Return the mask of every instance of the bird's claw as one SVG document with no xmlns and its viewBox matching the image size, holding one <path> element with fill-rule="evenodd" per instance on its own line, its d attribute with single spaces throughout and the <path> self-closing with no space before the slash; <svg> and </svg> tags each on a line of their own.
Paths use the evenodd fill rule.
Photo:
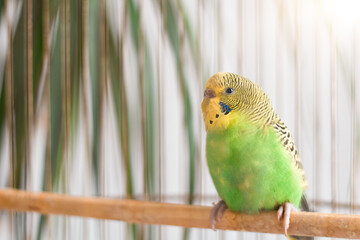
<svg viewBox="0 0 360 240">
<path fill-rule="evenodd" d="M 277 212 L 277 219 L 279 223 L 282 217 L 283 219 L 283 225 L 285 234 L 287 237 L 287 231 L 289 227 L 290 223 L 290 215 L 291 211 L 298 211 L 298 209 L 292 204 L 288 202 L 287 201 L 284 205 L 280 206 Z"/>
<path fill-rule="evenodd" d="M 215 205 L 212 210 L 210 216 L 211 226 L 213 230 L 215 230 L 215 226 L 218 221 L 220 221 L 221 218 L 223 214 L 227 207 L 226 203 L 222 200 L 215 204 Z"/>
</svg>

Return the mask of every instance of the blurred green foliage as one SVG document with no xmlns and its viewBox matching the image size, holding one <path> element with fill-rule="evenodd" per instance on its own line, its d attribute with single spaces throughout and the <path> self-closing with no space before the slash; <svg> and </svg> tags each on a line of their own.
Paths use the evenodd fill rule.
<svg viewBox="0 0 360 240">
<path fill-rule="evenodd" d="M 134 198 L 134 180 L 143 179 L 144 183 L 143 197 L 149 199 L 162 192 L 159 188 L 160 161 L 159 152 L 159 139 L 157 126 L 160 116 L 158 105 L 160 95 L 155 78 L 155 69 L 159 63 L 153 62 L 151 43 L 146 35 L 141 11 L 146 11 L 134 0 L 123 1 L 123 21 L 118 25 L 110 25 L 107 1 L 86 0 L 64 1 L 29 0 L 15 3 L 21 10 L 17 25 L 12 25 L 13 39 L 10 50 L 13 65 L 6 64 L 5 72 L 12 74 L 0 76 L 3 78 L 0 99 L 0 126 L 6 126 L 6 120 L 9 115 L 13 116 L 14 122 L 13 129 L 8 129 L 14 140 L 14 154 L 11 158 L 11 187 L 26 189 L 28 179 L 27 175 L 30 162 L 29 148 L 33 139 L 29 135 L 41 117 L 48 125 L 42 181 L 43 190 L 67 193 L 67 183 L 69 155 L 73 149 L 79 126 L 80 113 L 85 117 L 89 155 L 94 180 L 91 184 L 99 196 L 103 194 L 101 174 L 101 148 L 104 144 L 102 134 L 102 118 L 105 98 L 112 101 L 115 108 L 118 130 L 119 144 L 126 175 L 126 197 Z M 188 203 L 193 203 L 195 184 L 195 158 L 197 146 L 195 141 L 193 125 L 192 107 L 187 77 L 184 69 L 181 51 L 184 47 L 181 39 L 189 39 L 194 64 L 200 61 L 196 49 L 196 39 L 192 25 L 180 1 L 159 0 L 152 3 L 161 14 L 162 30 L 170 43 L 176 63 L 177 75 L 184 107 L 184 119 L 189 152 L 187 158 L 189 162 L 188 186 L 189 196 Z M 133 173 L 133 158 L 131 154 L 131 125 L 128 98 L 128 91 L 126 87 L 124 40 L 129 32 L 135 50 L 140 102 L 141 132 L 144 172 Z M 128 225 L 128 237 L 155 239 L 157 230 L 150 226 L 146 228 L 134 225 Z M 25 238 L 26 224 L 25 214 L 18 214 L 15 226 L 18 238 Z M 50 224 L 44 224 L 52 219 L 41 216 L 38 228 L 37 238 L 41 240 L 45 228 L 49 228 Z M 13 111 L 6 109 L 6 86 L 11 85 Z M 0 1 L 0 13 L 4 15 L 4 7 L 9 2 Z M 185 25 L 183 33 L 178 28 L 180 23 Z M 85 107 L 90 103 L 90 113 Z M 5 127 L 0 127 L 1 136 Z M 89 85 L 91 94 L 86 92 Z M 30 70 L 32 75 L 27 75 Z"/>
</svg>

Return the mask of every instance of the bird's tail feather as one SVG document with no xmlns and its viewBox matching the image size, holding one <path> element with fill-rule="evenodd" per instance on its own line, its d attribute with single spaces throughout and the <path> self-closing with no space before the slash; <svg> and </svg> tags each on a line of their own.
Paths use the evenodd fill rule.
<svg viewBox="0 0 360 240">
<path fill-rule="evenodd" d="M 303 212 L 304 211 L 310 212 L 310 209 L 308 204 L 307 199 L 305 194 L 303 194 L 301 199 L 301 203 L 300 208 Z M 313 237 L 297 236 L 289 236 L 288 238 L 291 240 L 314 240 L 314 238 Z"/>
<path fill-rule="evenodd" d="M 311 237 L 299 236 L 288 236 L 288 239 L 291 240 L 312 240 L 315 238 Z"/>
</svg>

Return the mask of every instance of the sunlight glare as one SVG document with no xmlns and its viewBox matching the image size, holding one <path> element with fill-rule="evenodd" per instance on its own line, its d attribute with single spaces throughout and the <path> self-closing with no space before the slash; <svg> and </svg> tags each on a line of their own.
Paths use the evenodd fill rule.
<svg viewBox="0 0 360 240">
<path fill-rule="evenodd" d="M 360 9 L 360 1 L 358 0 L 331 0 L 333 1 L 326 0 L 322 0 L 321 2 L 321 6 L 326 16 L 330 19 L 338 26 L 342 28 L 350 28 L 354 27 L 355 24 L 359 23 L 360 17 L 359 11 Z"/>
</svg>

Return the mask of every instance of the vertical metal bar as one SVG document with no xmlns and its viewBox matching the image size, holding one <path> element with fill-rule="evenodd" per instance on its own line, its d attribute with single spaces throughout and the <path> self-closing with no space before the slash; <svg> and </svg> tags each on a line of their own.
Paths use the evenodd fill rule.
<svg viewBox="0 0 360 240">
<path fill-rule="evenodd" d="M 214 9 L 216 9 L 217 29 L 216 35 L 217 45 L 216 50 L 217 48 L 217 55 L 215 59 L 217 60 L 217 66 L 216 64 L 217 70 L 223 69 L 222 68 L 222 47 L 221 49 L 222 43 L 222 33 L 223 35 L 222 28 L 222 12 L 221 14 L 222 8 L 222 4 L 223 2 L 219 0 L 216 1 L 217 7 Z"/>
<path fill-rule="evenodd" d="M 211 36 L 213 41 L 212 56 L 213 61 L 211 62 L 212 64 L 212 66 L 210 67 L 212 70 L 217 68 L 217 61 L 218 61 L 217 57 L 216 40 L 216 33 L 215 28 L 217 31 L 219 23 L 216 20 L 216 23 L 214 23 L 214 30 L 212 36 Z M 218 0 L 215 0 L 211 2 L 212 11 L 211 12 L 212 16 L 210 16 L 214 19 L 217 19 L 216 12 L 216 5 Z"/>
<path fill-rule="evenodd" d="M 34 114 L 33 113 L 33 76 L 32 66 L 33 62 L 32 61 L 33 54 L 32 43 L 33 45 L 32 38 L 32 0 L 27 0 L 26 3 L 27 8 L 26 11 L 26 32 L 27 32 L 26 36 L 27 44 L 26 48 L 27 50 L 27 59 L 26 61 L 27 65 L 26 69 L 27 83 L 27 99 L 26 97 L 27 105 L 26 109 L 27 113 L 27 151 L 26 156 L 27 154 L 26 167 L 25 172 L 27 176 L 25 179 L 26 183 L 25 189 L 31 190 L 32 186 L 32 175 L 31 177 L 32 169 L 32 141 L 31 141 L 33 133 Z M 25 229 L 27 236 L 26 238 L 31 238 L 32 234 L 33 218 L 33 213 L 28 213 L 26 217 Z"/>
<path fill-rule="evenodd" d="M 6 109 L 7 121 L 9 132 L 9 157 L 10 163 L 9 165 L 11 169 L 10 173 L 9 186 L 14 187 L 14 148 L 14 122 L 13 113 L 14 115 L 13 108 L 13 87 L 12 64 L 12 60 L 13 56 L 12 47 L 12 33 L 11 20 L 8 12 L 10 8 L 9 4 L 11 0 L 6 0 L 6 15 L 8 44 L 7 48 L 6 65 L 5 73 L 6 101 Z"/>
<path fill-rule="evenodd" d="M 24 104 L 25 130 L 24 134 L 25 138 L 24 145 L 24 159 L 23 163 L 21 167 L 22 169 L 21 173 L 23 174 L 23 179 L 21 180 L 23 184 L 24 189 L 27 190 L 28 184 L 28 174 L 29 148 L 30 150 L 29 143 L 29 127 L 28 122 L 29 124 L 28 113 L 29 115 L 28 108 L 28 70 L 28 34 L 27 30 L 28 26 L 28 1 L 23 1 L 23 16 L 24 14 L 23 21 L 24 27 L 23 31 L 24 41 L 23 40 L 24 47 L 23 45 L 24 50 L 23 54 L 24 60 L 24 70 L 23 68 L 24 76 L 24 87 L 23 91 L 24 97 Z M 22 236 L 27 240 L 27 229 L 28 217 L 29 215 L 25 213 L 20 213 L 23 217 L 23 232 Z"/>
<path fill-rule="evenodd" d="M 61 56 L 62 54 L 63 67 L 64 71 L 63 73 L 63 77 L 62 81 L 64 86 L 64 97 L 65 103 L 64 107 L 65 127 L 65 137 L 64 135 L 65 143 L 65 167 L 67 183 L 66 186 L 67 191 L 70 192 L 71 188 L 71 181 L 69 178 L 71 174 L 69 174 L 71 170 L 70 150 L 68 141 L 70 138 L 70 114 L 71 110 L 70 83 L 70 27 L 70 4 L 69 0 L 64 0 L 63 3 L 64 19 L 64 23 L 62 28 L 62 32 L 63 40 L 62 42 L 63 46 Z"/>
<path fill-rule="evenodd" d="M 352 132 L 353 136 L 353 148 L 352 171 L 352 180 L 351 187 L 352 185 L 351 198 L 351 213 L 354 214 L 356 213 L 357 194 L 358 182 L 358 173 L 359 141 L 359 132 L 358 125 L 359 121 L 358 116 L 358 107 L 359 109 L 358 102 L 358 77 L 357 73 L 358 69 L 358 45 L 357 47 L 358 41 L 358 31 L 355 25 L 354 27 L 353 32 L 353 75 L 352 82 L 353 80 L 352 87 L 352 118 L 353 128 Z"/>
<path fill-rule="evenodd" d="M 314 120 L 314 141 L 315 145 L 314 150 L 314 174 L 313 172 L 314 180 L 314 193 L 313 195 L 315 198 L 313 202 L 314 210 L 318 210 L 318 202 L 320 198 L 320 187 L 321 165 L 321 150 L 322 146 L 321 141 L 321 131 L 320 126 L 321 108 L 320 101 L 321 89 L 319 85 L 320 78 L 318 69 L 319 65 L 318 60 L 319 62 L 319 37 L 318 32 L 319 22 L 318 15 L 314 14 L 315 21 L 314 26 L 315 26 L 314 37 L 314 88 L 315 92 L 314 97 L 315 101 L 314 105 L 315 105 L 313 114 Z"/>
<path fill-rule="evenodd" d="M 282 97 L 283 93 L 282 88 L 283 84 L 282 81 L 283 77 L 282 76 L 282 72 L 283 68 L 281 62 L 282 61 L 281 56 L 281 48 L 282 44 L 281 43 L 282 39 L 279 36 L 281 35 L 280 26 L 281 26 L 279 20 L 283 20 L 281 15 L 279 15 L 283 12 L 278 10 L 278 17 L 277 19 L 278 21 L 276 25 L 277 26 L 276 31 L 275 39 L 276 45 L 276 50 L 275 55 L 276 53 L 275 59 L 277 59 L 276 63 L 276 70 L 275 74 L 276 84 L 276 102 L 277 110 L 278 108 L 281 113 L 282 102 L 283 104 Z M 279 9 L 283 8 L 282 7 L 282 3 L 279 3 L 278 8 Z"/>
<path fill-rule="evenodd" d="M 143 194 L 144 200 L 149 200 L 151 192 L 149 183 L 150 175 L 148 168 L 149 168 L 148 147 L 147 134 L 148 134 L 146 122 L 146 100 L 145 96 L 146 92 L 145 85 L 145 57 L 144 38 L 144 34 L 142 30 L 142 14 L 141 16 L 142 10 L 142 1 L 140 0 L 138 3 L 139 16 L 138 35 L 138 39 L 135 39 L 135 43 L 137 40 L 138 48 L 137 54 L 138 66 L 138 82 L 139 86 L 140 108 L 141 130 L 142 143 L 143 157 Z M 140 232 L 139 239 L 144 240 L 147 228 L 145 224 L 140 224 Z"/>
<path fill-rule="evenodd" d="M 65 70 L 66 91 L 66 115 L 67 127 L 68 127 L 67 131 L 70 132 L 70 105 L 71 101 L 70 96 L 71 95 L 70 90 L 70 73 L 70 43 L 70 0 L 66 0 L 64 1 L 65 7 L 65 66 L 66 72 Z M 67 171 L 70 172 L 71 168 L 70 163 L 70 158 L 68 158 L 69 162 L 68 163 L 68 167 Z M 69 191 L 70 190 L 70 186 L 68 186 Z"/>
<path fill-rule="evenodd" d="M 9 141 L 10 151 L 9 149 L 10 159 L 9 157 L 11 170 L 10 175 L 9 184 L 11 187 L 15 187 L 15 181 L 14 177 L 15 175 L 14 160 L 15 154 L 14 131 L 14 98 L 13 87 L 14 89 L 13 82 L 13 67 L 12 63 L 13 59 L 13 51 L 12 32 L 12 28 L 11 24 L 12 20 L 9 15 L 10 8 L 10 4 L 11 0 L 6 0 L 6 15 L 7 25 L 8 41 L 6 61 L 5 77 L 6 81 L 5 80 L 6 90 L 6 102 L 7 122 L 9 129 Z"/>
<path fill-rule="evenodd" d="M 108 92 L 108 88 L 109 70 L 109 29 L 107 11 L 107 0 L 103 0 L 104 2 L 104 13 L 105 35 L 105 60 L 105 76 L 104 83 L 103 96 L 105 93 L 107 97 Z M 83 38 L 84 38 L 87 32 L 87 28 L 85 24 L 83 27 Z M 84 7 L 84 20 L 83 25 L 87 19 L 86 9 Z M 87 1 L 89 0 L 83 0 L 83 4 L 87 5 Z M 84 62 L 85 58 L 85 56 L 83 60 Z M 85 67 L 84 70 L 85 72 Z"/>
<path fill-rule="evenodd" d="M 243 57 L 243 52 L 244 36 L 243 32 L 244 28 L 244 16 L 243 12 L 244 6 L 244 0 L 239 0 L 238 3 L 238 22 L 239 22 L 238 26 L 239 40 L 238 44 L 239 48 L 238 57 L 238 64 L 239 72 L 242 76 L 244 70 Z"/>
<path fill-rule="evenodd" d="M 100 29 L 99 33 L 100 53 L 100 67 L 99 72 L 100 70 L 99 87 L 99 108 L 102 109 L 103 101 L 103 92 L 106 79 L 106 46 L 105 48 L 106 40 L 106 19 L 105 0 L 99 1 L 100 9 Z M 100 171 L 99 179 L 100 183 L 100 194 L 104 197 L 105 183 L 104 164 L 102 155 L 103 149 L 103 137 L 100 133 L 100 152 L 99 157 L 100 165 L 99 163 Z M 99 116 L 99 128 L 102 129 L 103 121 L 103 117 Z M 103 220 L 101 221 L 101 228 L 103 228 Z M 99 110 L 101 115 L 104 113 L 100 110 Z M 103 235 L 103 229 L 101 231 Z M 99 131 L 102 132 L 102 130 Z"/>
<path fill-rule="evenodd" d="M 159 117 L 158 115 L 159 121 L 157 121 L 158 137 L 158 145 L 159 157 L 158 166 L 159 173 L 158 186 L 158 201 L 161 202 L 163 201 L 163 190 L 164 172 L 164 168 L 163 164 L 164 160 L 164 118 L 164 106 L 163 101 L 164 103 L 163 79 L 164 79 L 163 70 L 164 68 L 162 67 L 164 63 L 162 54 L 164 41 L 163 42 L 162 28 L 162 24 L 163 0 L 161 0 L 159 4 L 160 4 L 160 14 L 158 20 L 158 26 L 160 33 L 158 37 L 157 45 L 157 59 L 156 63 L 157 73 L 157 89 L 158 95 L 157 102 Z M 159 224 L 159 233 L 158 237 L 160 240 L 163 239 L 163 234 L 164 228 Z"/>
<path fill-rule="evenodd" d="M 165 90 L 166 86 L 165 75 L 166 63 L 165 59 L 166 53 L 164 45 L 166 41 L 166 37 L 165 33 L 166 29 L 165 27 L 166 17 L 166 5 L 165 0 L 160 0 L 160 5 L 161 3 L 160 9 L 161 11 L 160 24 L 159 28 L 161 32 L 161 36 L 159 42 L 159 52 L 160 62 L 159 60 L 160 68 L 160 85 L 159 83 L 160 89 L 160 118 L 162 123 L 161 126 L 161 138 L 160 145 L 163 146 L 166 142 L 166 134 L 164 126 L 165 122 L 165 105 L 163 104 L 165 100 Z M 165 171 L 164 173 L 166 163 L 165 159 L 166 153 L 166 148 L 161 146 L 161 156 L 162 154 L 161 163 L 161 177 L 160 181 L 161 183 L 160 190 L 162 194 L 165 194 L 166 185 L 165 176 Z M 165 196 L 161 195 L 162 196 L 161 200 Z"/>
<path fill-rule="evenodd" d="M 147 144 L 147 140 L 146 117 L 145 86 L 145 75 L 144 68 L 145 63 L 144 44 L 144 40 L 143 33 L 141 27 L 141 22 L 142 2 L 139 2 L 138 6 L 139 12 L 139 20 L 138 39 L 135 39 L 135 43 L 137 40 L 138 48 L 137 54 L 138 66 L 138 82 L 139 86 L 140 108 L 141 130 L 141 134 L 143 157 L 143 196 L 144 200 L 148 200 L 150 195 L 149 182 L 148 183 L 149 177 L 149 173 L 148 169 L 149 165 L 149 160 L 147 157 L 148 153 Z M 146 226 L 143 224 L 139 224 L 140 232 L 139 239 L 145 239 Z"/>
<path fill-rule="evenodd" d="M 66 107 L 65 105 L 66 125 L 65 130 L 68 134 L 64 138 L 68 139 L 70 135 L 70 123 L 71 105 L 70 107 L 71 99 L 70 84 L 71 78 L 71 74 L 70 69 L 71 71 L 70 62 L 70 7 L 70 0 L 64 0 L 64 20 L 65 22 L 63 30 L 64 36 L 64 45 L 65 43 L 64 50 L 64 55 L 65 64 L 64 69 L 65 67 L 64 75 L 65 79 L 65 87 Z M 67 151 L 66 164 L 66 168 L 65 168 L 68 173 L 72 172 L 71 171 L 71 166 L 70 151 Z M 70 193 L 71 189 L 71 180 L 69 179 L 70 173 L 67 177 L 69 183 L 67 187 L 67 188 Z"/>
<path fill-rule="evenodd" d="M 99 38 L 100 46 L 100 76 L 99 81 L 100 79 L 99 90 L 99 113 L 101 113 L 98 124 L 99 124 L 100 147 L 99 150 L 100 153 L 98 158 L 100 162 L 99 164 L 100 172 L 99 177 L 100 185 L 100 192 L 101 196 L 105 196 L 106 192 L 105 191 L 106 183 L 105 160 L 103 155 L 104 153 L 104 131 L 103 127 L 104 123 L 104 111 L 103 107 L 104 103 L 104 90 L 106 86 L 107 72 L 106 66 L 107 62 L 106 57 L 107 59 L 107 27 L 106 0 L 99 1 L 100 7 L 100 29 L 99 34 L 100 34 Z M 105 239 L 105 221 L 100 219 L 100 238 Z"/>
<path fill-rule="evenodd" d="M 63 0 L 63 7 L 64 15 L 63 13 L 64 23 L 62 28 L 63 40 L 63 51 L 62 49 L 63 60 L 65 61 L 63 66 L 65 71 L 63 73 L 64 78 L 63 80 L 65 87 L 64 92 L 65 90 L 65 99 L 66 97 L 65 104 L 65 133 L 66 131 L 65 139 L 69 141 L 70 137 L 70 133 L 71 129 L 70 123 L 71 113 L 71 95 L 70 84 L 71 78 L 70 55 L 70 10 L 70 0 Z M 71 161 L 71 148 L 68 141 L 67 141 L 65 145 L 66 149 L 65 156 L 65 163 L 66 179 L 67 181 L 65 185 L 68 192 L 70 193 L 72 184 L 71 177 L 71 168 L 72 170 Z M 67 237 L 70 238 L 73 228 L 71 224 L 71 219 L 67 217 L 65 220 L 67 224 L 66 232 L 68 233 Z M 87 114 L 84 114 L 86 119 Z"/>
<path fill-rule="evenodd" d="M 64 118 L 63 118 L 65 126 L 64 136 L 65 142 L 64 143 L 65 150 L 64 169 L 66 176 L 66 180 L 65 184 L 66 192 L 70 193 L 70 179 L 69 181 L 70 173 L 69 175 L 70 169 L 70 153 L 67 140 L 69 139 L 70 125 L 70 70 L 70 57 L 69 55 L 70 49 L 68 45 L 70 40 L 69 31 L 68 21 L 70 21 L 69 17 L 68 0 L 64 0 L 61 4 L 60 9 L 62 21 L 61 22 L 61 58 L 62 74 L 61 78 L 62 88 L 62 99 L 63 97 L 62 111 Z"/>
<path fill-rule="evenodd" d="M 47 173 L 46 179 L 50 180 L 46 182 L 46 189 L 47 191 L 51 191 L 52 187 L 51 174 L 51 126 L 50 128 L 51 122 L 50 123 L 51 115 L 50 91 L 51 84 L 50 83 L 50 51 L 49 44 L 50 46 L 49 18 L 49 3 L 47 0 L 43 0 L 43 13 L 42 11 L 43 17 L 43 46 L 44 58 L 43 62 L 48 64 L 48 67 L 45 74 L 46 96 L 48 99 L 49 108 L 48 110 L 49 130 L 48 128 L 49 133 L 48 135 L 49 139 L 48 143 L 50 147 L 46 157 L 47 164 L 46 175 Z"/>
<path fill-rule="evenodd" d="M 337 207 L 337 173 L 336 169 L 337 165 L 336 160 L 337 149 L 336 148 L 336 142 L 337 118 L 336 114 L 337 108 L 336 100 L 337 102 L 336 83 L 336 44 L 336 39 L 334 22 L 331 22 L 330 31 L 330 50 L 331 54 L 330 61 L 330 70 L 331 92 L 331 185 L 332 207 L 332 212 L 336 211 Z"/>
<path fill-rule="evenodd" d="M 256 47 L 255 51 L 256 53 L 256 76 L 255 78 L 258 83 L 262 86 L 263 86 L 263 80 L 261 72 L 262 59 L 261 56 L 261 40 L 262 36 L 261 15 L 261 7 L 260 0 L 256 0 L 255 2 L 256 22 L 256 31 L 255 35 Z"/>
<path fill-rule="evenodd" d="M 107 114 L 105 110 L 110 108 L 104 108 L 104 105 L 110 103 L 107 101 L 109 96 L 108 92 L 109 66 L 109 31 L 107 11 L 107 0 L 103 0 L 104 2 L 104 31 L 105 36 L 104 37 L 105 42 L 104 49 L 105 50 L 104 55 L 104 81 L 102 84 L 101 100 L 102 106 L 101 104 L 102 115 L 105 116 Z M 106 143 L 105 139 L 104 122 L 104 118 L 103 116 L 100 121 L 101 125 L 100 126 L 102 138 L 101 139 L 102 143 L 101 144 L 101 157 L 100 157 L 103 167 L 102 166 L 103 178 L 103 191 L 105 197 L 108 193 L 107 190 L 107 178 L 106 180 L 107 172 L 106 167 L 105 148 Z M 107 221 L 103 221 L 103 228 L 102 239 L 106 239 L 108 226 Z M 83 22 L 83 40 L 85 37 L 86 31 L 85 22 Z M 82 62 L 84 71 L 85 73 L 85 66 L 84 68 L 85 60 L 84 56 Z M 85 52 L 85 44 L 83 44 L 83 57 Z M 83 4 L 87 4 L 87 0 L 83 0 Z M 86 17 L 86 13 L 84 10 L 84 15 L 83 21 Z"/>
<path fill-rule="evenodd" d="M 299 137 L 300 131 L 300 119 L 301 115 L 300 110 L 300 91 L 299 70 L 299 48 L 298 50 L 299 44 L 299 30 L 300 26 L 299 17 L 299 7 L 300 5 L 298 0 L 296 0 L 294 4 L 295 4 L 294 8 L 295 14 L 294 12 L 295 26 L 295 33 L 294 54 L 294 76 L 295 82 L 294 86 L 295 106 L 295 142 L 297 145 L 299 149 L 300 147 Z"/>
<path fill-rule="evenodd" d="M 199 61 L 199 68 L 197 72 L 197 77 L 199 85 L 199 102 L 201 102 L 203 85 L 203 68 L 201 59 L 202 59 L 201 52 L 202 54 L 201 43 L 201 37 L 203 33 L 202 30 L 202 19 L 203 13 L 201 10 L 201 0 L 197 0 L 196 3 L 197 12 L 196 25 L 197 23 L 196 40 L 197 40 L 196 45 L 197 56 Z M 199 122 L 199 126 L 198 133 L 200 143 L 200 147 L 198 153 L 198 158 L 199 158 L 197 170 L 199 175 L 200 176 L 198 180 L 199 182 L 199 189 L 200 195 L 198 204 L 203 204 L 203 197 L 205 193 L 204 190 L 203 186 L 204 180 L 202 175 L 204 167 L 204 162 L 202 158 L 204 155 L 202 149 L 203 151 L 202 145 L 203 147 L 205 143 L 201 140 L 203 140 L 202 136 L 203 136 L 202 118 L 200 115 Z M 198 234 L 199 232 L 198 238 L 200 239 L 204 239 L 204 231 L 199 229 Z"/>
<path fill-rule="evenodd" d="M 160 23 L 161 35 L 161 42 L 160 40 L 161 46 L 159 46 L 161 56 L 160 77 L 162 86 L 160 95 L 162 100 L 161 103 L 161 118 L 163 123 L 162 126 L 162 143 L 165 144 L 166 142 L 166 132 L 164 127 L 165 121 L 165 104 L 164 106 L 163 102 L 165 99 L 166 83 L 165 79 L 166 59 L 166 53 L 164 45 L 166 42 L 166 25 L 165 27 L 167 13 L 165 0 L 160 0 L 161 2 L 161 13 L 162 11 L 161 18 L 162 18 Z M 166 181 L 165 174 L 164 170 L 166 169 L 166 163 L 165 159 L 166 153 L 166 149 L 164 146 L 162 149 L 163 158 L 162 165 L 162 182 L 162 194 L 166 194 L 165 190 L 166 188 Z"/>
<path fill-rule="evenodd" d="M 70 193 L 71 180 L 70 179 L 71 174 L 70 173 L 71 169 L 70 164 L 70 150 L 69 146 L 68 141 L 70 134 L 70 57 L 69 55 L 70 49 L 68 45 L 70 44 L 70 34 L 69 29 L 70 15 L 68 7 L 69 3 L 68 0 L 65 0 L 60 3 L 61 25 L 61 60 L 62 74 L 61 78 L 62 96 L 63 100 L 62 107 L 63 121 L 65 125 L 64 130 L 64 144 L 63 148 L 65 153 L 64 154 L 64 163 L 63 168 L 65 183 L 65 192 Z M 67 239 L 71 239 L 71 226 L 69 217 L 65 217 L 65 235 Z"/>
<path fill-rule="evenodd" d="M 7 27 L 7 38 L 8 46 L 7 44 L 6 67 L 5 71 L 6 107 L 6 111 L 7 125 L 9 132 L 9 159 L 10 163 L 9 164 L 10 168 L 9 181 L 9 186 L 15 188 L 14 184 L 15 182 L 14 178 L 15 174 L 14 159 L 15 154 L 14 133 L 14 109 L 13 78 L 12 71 L 13 65 L 12 67 L 13 56 L 12 43 L 13 45 L 12 38 L 12 28 L 11 24 L 10 13 L 9 14 L 11 4 L 11 0 L 6 0 L 5 5 L 5 16 Z M 10 239 L 14 239 L 14 233 L 15 226 L 14 226 L 15 213 L 12 211 L 9 212 L 10 230 Z"/>
<path fill-rule="evenodd" d="M 65 58 L 66 50 L 65 52 L 66 45 L 65 26 L 66 28 L 65 14 L 65 10 L 66 0 L 60 3 L 60 19 L 61 43 L 60 41 L 61 46 L 61 50 L 60 57 L 62 73 L 61 74 L 61 117 L 62 129 L 64 129 L 62 139 L 63 143 L 62 150 L 64 154 L 63 159 L 62 167 L 61 172 L 62 170 L 62 176 L 64 183 L 64 192 L 69 193 L 68 186 L 69 188 L 68 178 L 69 174 L 68 173 L 68 166 L 67 143 L 67 139 L 68 131 L 67 133 L 66 108 L 66 69 Z M 69 232 L 70 226 L 69 222 L 69 218 L 65 216 L 64 221 L 65 225 L 64 226 L 65 233 L 64 234 L 67 239 L 71 238 L 70 237 Z"/>
<path fill-rule="evenodd" d="M 50 20 L 49 5 L 49 1 L 43 0 L 42 3 L 42 13 L 43 21 L 42 19 L 43 34 L 42 38 L 43 44 L 43 65 L 47 65 L 47 68 L 45 70 L 45 98 L 47 102 L 48 106 L 47 111 L 48 111 L 47 116 L 48 121 L 47 128 L 47 140 L 48 138 L 47 144 L 45 160 L 45 180 L 46 178 L 45 189 L 47 191 L 52 191 L 52 175 L 51 170 L 52 172 L 51 160 L 52 162 L 51 155 L 51 134 L 52 136 L 51 129 L 51 93 L 50 88 L 51 90 L 50 73 L 51 69 L 50 68 L 50 29 L 49 24 Z M 51 215 L 48 219 L 49 226 L 47 234 L 47 238 L 51 238 L 52 232 L 53 232 L 51 227 L 52 219 Z"/>
</svg>

